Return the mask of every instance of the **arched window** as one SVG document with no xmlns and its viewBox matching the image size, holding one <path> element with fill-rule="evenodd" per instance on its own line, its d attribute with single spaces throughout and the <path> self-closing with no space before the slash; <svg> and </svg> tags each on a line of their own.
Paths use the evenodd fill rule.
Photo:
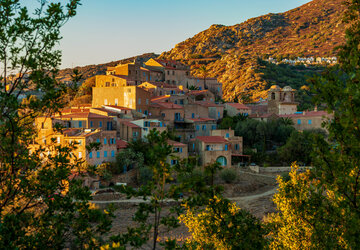
<svg viewBox="0 0 360 250">
<path fill-rule="evenodd" d="M 226 157 L 222 156 L 218 157 L 216 161 L 223 167 L 227 166 L 227 161 Z"/>
</svg>

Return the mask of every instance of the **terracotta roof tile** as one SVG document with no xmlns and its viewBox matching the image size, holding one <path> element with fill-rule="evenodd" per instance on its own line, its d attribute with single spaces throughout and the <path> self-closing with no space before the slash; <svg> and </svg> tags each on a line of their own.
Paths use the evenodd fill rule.
<svg viewBox="0 0 360 250">
<path fill-rule="evenodd" d="M 299 118 L 302 117 L 307 117 L 324 116 L 330 116 L 333 114 L 330 114 L 325 111 L 308 111 L 306 112 L 306 111 L 298 114 L 295 114 L 281 115 L 278 117 L 296 117 L 294 118 L 299 117 Z"/>
<path fill-rule="evenodd" d="M 116 143 L 117 149 L 123 149 L 127 147 L 128 143 L 125 141 L 121 140 L 117 140 Z"/>
<path fill-rule="evenodd" d="M 172 146 L 177 146 L 182 147 L 187 145 L 185 144 L 183 144 L 183 143 L 171 140 L 168 140 L 167 143 Z"/>
<path fill-rule="evenodd" d="M 224 143 L 228 142 L 227 140 L 220 136 L 198 136 L 195 138 L 203 142 L 208 143 Z"/>
<path fill-rule="evenodd" d="M 141 127 L 131 122 L 127 121 L 123 121 L 119 122 L 129 127 L 136 128 L 141 128 Z"/>
</svg>

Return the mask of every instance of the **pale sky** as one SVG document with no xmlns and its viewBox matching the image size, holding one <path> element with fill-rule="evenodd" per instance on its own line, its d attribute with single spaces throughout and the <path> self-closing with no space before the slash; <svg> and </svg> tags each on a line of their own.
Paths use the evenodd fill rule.
<svg viewBox="0 0 360 250">
<path fill-rule="evenodd" d="M 159 53 L 170 50 L 178 43 L 208 28 L 213 24 L 233 25 L 244 21 L 250 18 L 266 14 L 283 12 L 302 5 L 311 1 L 307 0 L 189 0 L 82 0 L 82 4 L 79 8 L 76 16 L 67 23 L 62 29 L 63 39 L 60 44 L 60 48 L 63 52 L 62 68 L 104 63 L 121 59 L 149 52 Z"/>
</svg>

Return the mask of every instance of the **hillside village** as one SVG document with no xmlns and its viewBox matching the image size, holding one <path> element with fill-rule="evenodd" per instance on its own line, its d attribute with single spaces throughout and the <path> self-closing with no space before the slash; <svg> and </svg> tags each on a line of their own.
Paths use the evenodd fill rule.
<svg viewBox="0 0 360 250">
<path fill-rule="evenodd" d="M 308 129 L 321 128 L 322 122 L 330 116 L 327 112 L 317 110 L 301 112 L 297 112 L 297 103 L 295 99 L 295 90 L 288 86 L 281 88 L 275 84 L 268 92 L 268 98 L 253 104 L 229 103 L 222 103 L 222 84 L 214 78 L 199 78 L 191 75 L 189 67 L 175 60 L 151 59 L 145 62 L 135 59 L 133 63 L 121 64 L 114 67 L 108 67 L 105 75 L 96 75 L 95 80 L 95 85 L 92 89 L 92 103 L 66 108 L 59 113 L 50 117 L 38 117 L 35 123 L 39 133 L 31 146 L 31 150 L 51 144 L 65 145 L 76 143 L 76 148 L 72 154 L 75 159 L 85 159 L 85 164 L 97 166 L 107 162 L 114 162 L 118 153 L 127 147 L 128 142 L 139 140 L 145 140 L 150 130 L 154 129 L 160 132 L 167 130 L 173 132 L 178 141 L 171 140 L 167 143 L 173 147 L 174 157 L 169 157 L 168 162 L 173 165 L 179 160 L 194 156 L 198 156 L 198 164 L 202 166 L 217 161 L 223 167 L 230 167 L 242 163 L 250 163 L 250 156 L 243 153 L 243 138 L 236 135 L 233 129 L 218 129 L 220 123 L 224 116 L 244 116 L 254 120 L 267 121 L 282 118 L 288 118 L 292 120 L 295 128 L 300 131 Z M 100 149 L 88 151 L 89 145 L 95 142 L 102 144 Z M 87 183 L 90 187 L 97 188 L 100 182 L 96 181 Z M 60 131 L 55 129 L 60 124 L 64 129 Z"/>
</svg>

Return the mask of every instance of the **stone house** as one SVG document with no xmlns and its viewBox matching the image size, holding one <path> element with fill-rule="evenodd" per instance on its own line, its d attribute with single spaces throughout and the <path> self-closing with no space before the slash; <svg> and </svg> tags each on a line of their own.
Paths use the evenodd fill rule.
<svg viewBox="0 0 360 250">
<path fill-rule="evenodd" d="M 148 107 L 150 103 L 151 97 L 151 93 L 143 89 L 136 86 L 129 86 L 125 87 L 93 87 L 93 94 L 92 107 L 101 107 L 104 105 L 106 106 L 110 105 L 115 106 L 120 106 L 128 108 L 135 110 L 140 113 L 147 115 L 148 113 Z"/>
<path fill-rule="evenodd" d="M 157 103 L 152 103 L 149 108 L 149 118 L 157 118 L 162 120 L 167 126 L 171 126 L 172 127 L 174 126 L 174 122 L 183 121 L 184 119 L 184 107 L 170 102 L 155 102 Z"/>
<path fill-rule="evenodd" d="M 142 128 L 139 126 L 129 121 L 125 120 L 121 120 L 120 122 L 119 120 L 119 134 L 120 132 L 119 138 L 127 142 L 140 139 L 141 137 L 142 139 Z"/>
<path fill-rule="evenodd" d="M 224 106 L 222 105 L 217 104 L 213 102 L 207 101 L 196 101 L 195 104 L 207 108 L 208 113 L 207 117 L 217 120 L 222 119 L 223 117 Z"/>
<path fill-rule="evenodd" d="M 241 114 L 248 116 L 246 115 L 251 115 L 251 109 L 244 104 L 238 103 L 225 103 L 224 105 L 228 115 L 232 117 L 235 116 L 239 116 L 237 115 Z"/>
<path fill-rule="evenodd" d="M 301 112 L 298 112 L 294 114 L 285 115 L 281 115 L 278 117 L 285 118 L 290 118 L 293 122 L 295 129 L 296 129 L 300 131 L 311 129 L 323 129 L 322 124 L 323 122 L 333 118 L 333 114 L 330 114 L 325 111 L 305 111 Z"/>
<path fill-rule="evenodd" d="M 183 143 L 171 140 L 168 140 L 167 143 L 171 146 L 172 146 L 173 151 L 172 155 L 167 157 L 167 163 L 171 164 L 172 165 L 176 164 L 179 161 L 177 160 L 182 160 L 188 158 L 188 145 Z"/>
<path fill-rule="evenodd" d="M 142 139 L 146 139 L 146 137 L 150 132 L 151 130 L 155 129 L 161 133 L 162 132 L 167 130 L 166 124 L 162 121 L 158 119 L 140 119 L 138 120 L 130 121 L 130 123 L 134 124 L 141 128 L 141 137 Z"/>
<path fill-rule="evenodd" d="M 219 162 L 221 166 L 226 167 L 231 167 L 231 156 L 230 145 L 229 141 L 221 136 L 197 136 L 196 138 L 190 141 L 189 146 L 189 151 L 193 155 L 199 156 L 199 165 L 204 166 L 215 162 Z"/>
</svg>

